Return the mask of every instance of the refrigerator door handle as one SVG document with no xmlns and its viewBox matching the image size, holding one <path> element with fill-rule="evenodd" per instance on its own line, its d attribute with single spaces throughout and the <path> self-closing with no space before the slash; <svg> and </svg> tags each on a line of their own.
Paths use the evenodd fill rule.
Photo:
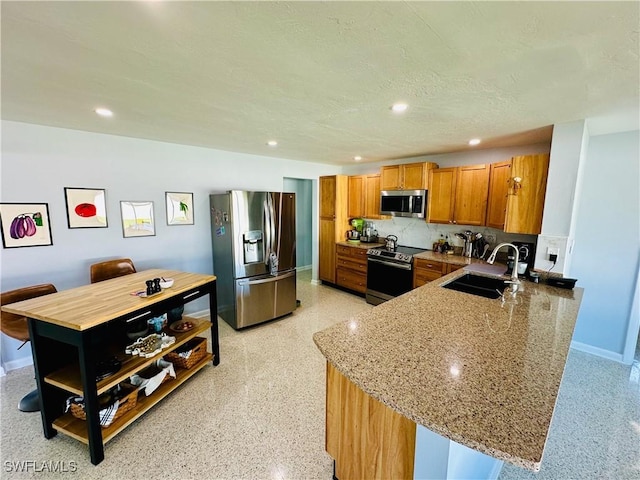
<svg viewBox="0 0 640 480">
<path fill-rule="evenodd" d="M 295 270 L 291 271 L 283 274 L 277 275 L 262 276 L 258 278 L 252 279 L 243 280 L 238 282 L 238 285 L 254 285 L 268 283 L 285 279 L 295 275 Z"/>
<path fill-rule="evenodd" d="M 266 199 L 263 206 L 264 210 L 264 222 L 263 229 L 265 233 L 266 239 L 264 243 L 264 262 L 267 267 L 269 266 L 269 259 L 271 251 L 271 241 L 272 243 L 270 224 L 271 226 L 270 214 L 270 210 Z"/>
</svg>

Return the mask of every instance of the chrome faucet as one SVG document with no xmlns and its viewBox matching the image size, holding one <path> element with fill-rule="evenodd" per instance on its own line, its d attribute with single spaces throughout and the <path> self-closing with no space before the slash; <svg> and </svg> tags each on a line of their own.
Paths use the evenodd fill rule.
<svg viewBox="0 0 640 480">
<path fill-rule="evenodd" d="M 519 252 L 518 248 L 514 245 L 510 243 L 501 243 L 494 248 L 494 249 L 487 260 L 487 263 L 492 264 L 495 262 L 496 255 L 499 249 L 505 246 L 512 247 L 515 253 L 513 266 L 510 281 L 506 281 L 504 282 L 511 285 L 509 288 L 511 293 L 515 294 L 517 291 L 521 282 L 518 278 L 518 273 L 517 273 L 519 258 Z"/>
</svg>

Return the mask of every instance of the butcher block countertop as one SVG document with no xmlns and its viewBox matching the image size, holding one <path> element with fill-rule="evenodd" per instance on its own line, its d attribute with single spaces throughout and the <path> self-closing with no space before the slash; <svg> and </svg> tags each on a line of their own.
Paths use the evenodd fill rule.
<svg viewBox="0 0 640 480">
<path fill-rule="evenodd" d="M 152 269 L 83 286 L 3 306 L 2 311 L 25 316 L 74 330 L 83 331 L 143 308 L 151 301 L 164 300 L 215 280 L 216 276 L 160 269 Z M 145 280 L 162 277 L 175 279 L 173 286 L 150 298 L 138 297 L 135 292 L 146 290 Z"/>
<path fill-rule="evenodd" d="M 567 290 L 523 280 L 522 289 L 513 298 L 493 300 L 444 288 L 440 286 L 467 273 L 462 269 L 315 334 L 314 341 L 327 360 L 363 391 L 409 419 L 449 439 L 497 458 L 534 471 L 539 470 L 545 444 L 583 292 L 581 288 Z"/>
</svg>

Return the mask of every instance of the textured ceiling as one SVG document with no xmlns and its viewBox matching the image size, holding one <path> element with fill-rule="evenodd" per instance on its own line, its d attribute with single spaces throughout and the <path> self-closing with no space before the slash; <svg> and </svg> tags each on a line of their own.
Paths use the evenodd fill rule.
<svg viewBox="0 0 640 480">
<path fill-rule="evenodd" d="M 354 155 L 362 155 L 367 162 L 465 150 L 469 138 L 483 137 L 481 148 L 549 142 L 552 124 L 594 117 L 632 119 L 628 128 L 637 128 L 639 96 L 639 2 L 161 2 L 1 2 L 2 78 L 2 119 L 323 163 L 350 164 Z M 411 105 L 405 115 L 392 114 L 390 105 L 401 100 Z M 114 110 L 114 117 L 106 120 L 92 113 L 100 105 Z M 275 149 L 264 145 L 272 137 L 280 143 Z"/>
</svg>

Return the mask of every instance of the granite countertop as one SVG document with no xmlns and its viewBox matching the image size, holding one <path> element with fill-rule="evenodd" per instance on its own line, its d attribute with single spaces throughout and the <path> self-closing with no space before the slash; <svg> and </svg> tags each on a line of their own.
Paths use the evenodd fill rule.
<svg viewBox="0 0 640 480">
<path fill-rule="evenodd" d="M 429 250 L 428 251 L 420 253 L 413 255 L 414 259 L 423 259 L 432 261 L 436 261 L 458 265 L 486 264 L 486 261 L 481 259 L 475 258 L 466 257 L 458 255 L 453 255 L 441 253 L 437 253 L 433 251 Z"/>
<path fill-rule="evenodd" d="M 352 382 L 365 392 L 411 420 L 449 439 L 497 458 L 534 471 L 539 470 L 545 444 L 583 292 L 581 288 L 567 290 L 524 281 L 515 298 L 493 300 L 439 287 L 445 283 L 465 274 L 466 267 L 315 334 L 314 341 L 327 360 Z"/>
</svg>

